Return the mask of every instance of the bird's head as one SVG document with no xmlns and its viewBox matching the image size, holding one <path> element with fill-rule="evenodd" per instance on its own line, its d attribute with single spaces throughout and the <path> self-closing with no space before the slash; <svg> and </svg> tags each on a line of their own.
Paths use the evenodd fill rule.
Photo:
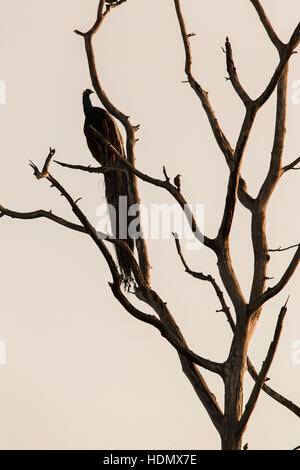
<svg viewBox="0 0 300 470">
<path fill-rule="evenodd" d="M 85 96 L 89 96 L 90 94 L 94 93 L 91 89 L 87 89 L 83 91 L 83 95 Z"/>
</svg>

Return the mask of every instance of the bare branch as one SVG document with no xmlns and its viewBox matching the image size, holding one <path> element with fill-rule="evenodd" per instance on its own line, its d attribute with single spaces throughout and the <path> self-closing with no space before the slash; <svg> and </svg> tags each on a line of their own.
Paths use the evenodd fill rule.
<svg viewBox="0 0 300 470">
<path fill-rule="evenodd" d="M 7 208 L 0 204 L 0 217 L 5 216 L 3 215 L 13 218 L 21 219 L 26 220 L 30 220 L 40 218 L 46 218 L 51 220 L 61 225 L 73 230 L 84 233 L 87 233 L 86 229 L 81 225 L 76 224 L 66 220 L 54 214 L 50 211 L 40 210 L 29 212 L 21 212 L 13 211 Z"/>
<path fill-rule="evenodd" d="M 299 407 L 291 401 L 287 399 L 283 396 L 264 383 L 262 387 L 262 390 L 279 403 L 284 406 L 295 414 L 299 417 L 300 417 L 300 407 Z M 253 380 L 257 381 L 259 376 L 255 370 L 255 369 L 249 358 L 247 360 L 248 371 L 251 376 Z"/>
<path fill-rule="evenodd" d="M 277 392 L 269 386 L 264 383 L 261 389 L 272 398 L 279 403 L 284 406 L 299 417 L 300 417 L 300 407 Z M 219 297 L 222 306 L 222 310 L 225 314 L 227 318 L 231 328 L 234 333 L 235 330 L 235 323 L 228 308 L 229 316 L 226 312 L 227 306 L 224 298 L 224 301 Z M 247 358 L 247 368 L 250 375 L 255 382 L 258 380 L 259 376 L 254 367 L 248 356 Z M 188 273 L 195 277 L 201 278 L 201 273 L 195 273 L 189 269 L 184 259 L 179 242 L 175 245 L 179 247 L 179 255 L 182 261 L 182 262 Z"/>
<path fill-rule="evenodd" d="M 101 24 L 104 18 L 103 10 L 105 2 L 105 0 L 100 0 L 98 6 L 97 13 L 97 17 L 95 22 L 93 26 L 86 32 L 85 33 L 78 30 L 77 29 L 73 31 L 78 35 L 82 36 L 85 38 L 94 34 Z"/>
<path fill-rule="evenodd" d="M 299 247 L 300 243 L 293 245 L 283 248 L 280 247 L 276 249 L 270 249 L 267 251 L 272 252 L 280 252 L 289 250 L 296 247 Z"/>
<path fill-rule="evenodd" d="M 219 310 L 224 312 L 228 321 L 233 332 L 235 331 L 235 323 L 231 315 L 230 310 L 225 301 L 224 296 L 221 290 L 213 278 L 209 274 L 208 276 L 192 271 L 188 266 L 184 258 L 180 244 L 179 240 L 175 233 L 174 235 L 177 251 L 179 255 L 183 265 L 188 273 L 194 277 L 202 280 L 211 282 L 220 301 L 222 308 L 223 309 Z M 264 383 L 262 387 L 263 391 L 275 400 L 287 408 L 295 414 L 300 417 L 300 408 L 295 404 L 291 401 L 287 399 L 271 388 Z M 247 358 L 247 363 L 248 371 L 252 378 L 256 381 L 258 380 L 259 376 L 249 358 Z"/>
<path fill-rule="evenodd" d="M 299 40 L 299 32 L 297 27 L 288 44 L 284 50 L 280 62 L 273 75 L 266 89 L 256 101 L 254 107 L 247 100 L 247 110 L 246 117 L 243 124 L 240 135 L 234 154 L 235 164 L 233 170 L 231 161 L 233 152 L 231 148 L 231 157 L 226 159 L 230 165 L 231 171 L 228 188 L 223 220 L 219 232 L 219 236 L 225 239 L 229 234 L 231 226 L 235 204 L 235 198 L 236 190 L 239 184 L 239 174 L 240 166 L 243 154 L 251 129 L 255 116 L 256 111 L 265 103 L 270 96 L 278 82 L 283 71 L 291 55 Z M 189 39 L 186 31 L 179 0 L 174 0 L 183 40 L 186 54 L 186 61 L 185 70 L 191 84 L 201 99 L 203 106 L 207 104 L 207 94 L 195 80 L 192 75 L 191 70 L 192 60 Z M 232 59 L 230 56 L 230 47 L 227 43 L 227 52 L 228 64 L 232 77 L 240 95 L 242 90 L 234 71 L 234 67 Z M 218 142 L 220 140 L 220 135 L 218 132 L 214 134 Z M 223 139 L 221 139 L 222 146 L 224 151 L 224 145 Z M 208 113 L 210 120 L 213 114 Z M 243 93 L 243 99 L 246 100 L 246 97 Z M 228 146 L 225 146 L 228 151 Z"/>
<path fill-rule="evenodd" d="M 200 99 L 203 108 L 208 118 L 212 130 L 218 145 L 225 157 L 229 169 L 232 169 L 234 152 L 229 142 L 223 132 L 216 118 L 215 113 L 209 101 L 208 94 L 195 79 L 192 73 L 191 68 L 192 62 L 191 49 L 188 35 L 186 31 L 185 24 L 180 4 L 180 0 L 174 0 L 175 4 L 176 12 L 180 28 L 184 46 L 186 59 L 185 66 L 185 71 L 188 78 L 188 81 L 195 92 Z M 252 210 L 253 204 L 253 199 L 247 192 L 247 187 L 243 179 L 243 183 L 238 183 L 238 195 L 241 202 L 247 209 Z"/>
<path fill-rule="evenodd" d="M 48 156 L 47 156 L 41 173 L 32 161 L 30 161 L 30 165 L 33 169 L 34 170 L 34 174 L 38 180 L 46 176 L 48 171 L 49 163 L 50 165 L 51 160 L 55 153 L 55 149 L 53 149 L 50 147 Z"/>
<path fill-rule="evenodd" d="M 100 0 L 98 5 L 97 14 L 96 20 L 93 26 L 88 31 L 84 33 L 78 30 L 73 31 L 79 35 L 84 37 L 93 36 L 99 28 L 101 24 L 104 19 L 109 13 L 111 9 L 117 7 L 123 3 L 127 1 L 125 0 L 112 1 L 110 0 Z M 105 12 L 104 10 L 104 6 L 106 6 Z"/>
<path fill-rule="evenodd" d="M 270 164 L 268 173 L 262 185 L 257 198 L 253 205 L 252 224 L 252 241 L 254 253 L 254 267 L 253 278 L 250 297 L 250 305 L 263 294 L 265 287 L 265 282 L 267 275 L 267 266 L 270 258 L 268 254 L 268 246 L 265 228 L 266 224 L 266 217 L 265 213 L 267 204 L 283 172 L 281 168 L 282 164 L 282 159 L 285 141 L 286 127 L 287 98 L 288 61 L 300 39 L 300 32 L 299 23 L 287 45 L 283 45 L 274 32 L 258 0 L 251 3 L 253 3 L 272 41 L 277 48 L 280 56 L 280 62 L 266 90 L 256 102 L 259 107 L 264 101 L 278 77 L 280 76 L 277 86 L 277 102 L 275 132 Z M 252 329 L 254 328 L 260 314 L 258 309 L 252 321 Z"/>
<path fill-rule="evenodd" d="M 224 294 L 215 280 L 211 275 L 205 275 L 202 273 L 196 272 L 191 270 L 188 266 L 183 255 L 179 239 L 177 234 L 173 233 L 175 241 L 177 252 L 187 273 L 194 277 L 203 281 L 210 282 L 214 289 L 222 307 L 221 310 L 217 310 L 217 312 L 224 312 L 233 332 L 235 328 L 235 324 L 231 314 L 230 309 L 227 305 L 225 299 Z"/>
<path fill-rule="evenodd" d="M 50 220 L 69 229 L 83 233 L 88 234 L 88 230 L 84 226 L 76 224 L 54 214 L 51 210 L 47 211 L 43 210 L 39 210 L 28 212 L 19 212 L 11 210 L 7 208 L 0 204 L 0 218 L 6 216 L 15 219 L 27 220 L 31 220 L 41 218 L 45 218 Z M 117 246 L 121 246 L 122 248 L 126 249 L 126 245 L 120 240 L 113 238 L 109 234 L 102 232 L 96 231 L 99 238 Z M 78 198 L 75 202 L 76 204 L 82 198 Z"/>
<path fill-rule="evenodd" d="M 252 391 L 239 424 L 241 430 L 242 432 L 246 427 L 250 417 L 256 405 L 260 392 L 265 381 L 275 355 L 276 351 L 279 341 L 283 324 L 284 317 L 287 311 L 287 301 L 286 304 L 282 307 L 278 318 L 274 335 L 273 340 L 270 345 L 267 355 Z"/>
<path fill-rule="evenodd" d="M 279 403 L 284 406 L 299 417 L 300 417 L 300 407 L 277 392 L 269 386 L 264 383 L 261 389 L 272 398 Z M 247 358 L 247 369 L 250 375 L 255 382 L 258 380 L 259 376 L 254 367 L 248 356 Z M 224 311 L 226 307 L 221 310 L 225 313 L 229 323 L 233 332 L 235 331 L 235 323 L 229 311 L 230 317 Z M 183 258 L 184 266 L 187 264 L 185 262 Z M 193 274 L 191 271 L 190 273 L 192 276 Z M 226 304 L 224 300 L 224 307 Z"/>
<path fill-rule="evenodd" d="M 128 174 L 127 170 L 119 167 L 96 167 L 88 166 L 73 164 L 69 164 L 67 163 L 54 160 L 54 162 L 58 164 L 63 167 L 65 167 L 71 169 L 79 170 L 90 173 L 103 174 L 113 171 L 119 171 Z"/>
<path fill-rule="evenodd" d="M 242 86 L 239 80 L 236 70 L 233 58 L 231 44 L 228 37 L 226 37 L 226 41 L 225 45 L 226 49 L 226 55 L 227 69 L 230 79 L 231 82 L 235 90 L 245 105 L 246 107 L 250 104 L 252 100 L 251 99 Z"/>
<path fill-rule="evenodd" d="M 222 371 L 221 365 L 212 361 L 203 358 L 194 353 L 174 337 L 163 323 L 155 317 L 151 315 L 145 314 L 134 307 L 130 303 L 122 293 L 120 289 L 120 277 L 116 265 L 104 245 L 101 239 L 99 239 L 95 230 L 73 199 L 61 184 L 48 172 L 41 177 L 46 178 L 67 200 L 76 216 L 82 222 L 83 227 L 72 224 L 65 221 L 61 222 L 61 218 L 59 222 L 73 229 L 89 234 L 104 255 L 113 275 L 114 283 L 110 285 L 114 293 L 120 301 L 132 315 L 142 321 L 150 324 L 156 327 L 161 333 L 175 348 L 178 352 L 182 354 L 194 363 L 220 375 Z M 141 272 L 135 261 L 134 255 L 132 254 L 133 269 L 137 282 L 141 289 L 147 289 L 146 285 Z M 1 213 L 13 217 L 20 214 L 20 218 L 33 218 L 31 212 L 30 216 L 12 212 L 0 206 Z M 44 211 L 36 216 L 44 216 L 56 221 L 58 218 Z M 37 178 L 41 175 L 36 166 L 33 164 L 35 170 L 35 174 Z M 116 243 L 126 246 L 121 240 L 116 240 Z M 128 246 L 127 249 L 132 253 Z"/>
<path fill-rule="evenodd" d="M 295 168 L 298 163 L 300 163 L 300 157 L 294 160 L 294 161 L 287 165 L 281 168 L 281 174 L 283 174 L 288 171 L 291 170 L 300 170 L 300 167 Z"/>
<path fill-rule="evenodd" d="M 286 67 L 277 85 L 277 94 L 276 117 L 274 139 L 269 168 L 268 172 L 258 194 L 252 215 L 252 242 L 254 254 L 254 265 L 253 278 L 250 297 L 250 303 L 263 293 L 265 286 L 265 280 L 267 276 L 267 268 L 269 260 L 268 249 L 268 245 L 266 233 L 266 207 L 271 196 L 280 178 L 280 171 L 285 143 L 287 106 L 287 99 L 288 67 Z M 257 321 L 261 312 L 257 312 L 256 321 Z"/>
<path fill-rule="evenodd" d="M 81 210 L 75 201 L 61 184 L 48 172 L 45 175 L 40 172 L 35 164 L 31 162 L 31 165 L 34 170 L 34 173 L 37 179 L 46 178 L 51 184 L 51 186 L 56 188 L 67 201 L 71 207 L 75 215 L 86 229 L 86 233 L 91 237 L 98 247 L 103 255 L 110 269 L 115 284 L 120 282 L 120 276 L 115 263 L 110 253 L 103 242 L 99 237 L 95 229 Z M 121 240 L 116 239 L 114 243 L 122 247 L 130 255 L 132 263 L 132 271 L 139 286 L 144 287 L 146 282 L 131 250 L 127 244 Z"/>
<path fill-rule="evenodd" d="M 267 301 L 279 293 L 286 285 L 291 278 L 298 266 L 300 259 L 300 245 L 298 245 L 298 248 L 288 267 L 283 275 L 279 281 L 275 286 L 269 288 L 255 301 L 250 304 L 248 310 L 250 316 L 254 312 L 260 307 Z"/>
<path fill-rule="evenodd" d="M 238 187 L 239 186 L 240 170 L 241 165 L 247 142 L 254 122 L 256 111 L 251 104 L 246 108 L 246 112 L 239 136 L 234 154 L 234 163 L 231 169 L 228 183 L 226 199 L 222 221 L 219 230 L 217 238 L 223 242 L 228 240 L 233 220 L 236 203 Z"/>
<path fill-rule="evenodd" d="M 167 173 L 165 166 L 163 166 L 163 173 L 165 177 L 165 180 L 168 182 L 170 182 L 170 179 Z"/>
<path fill-rule="evenodd" d="M 229 166 L 233 155 L 233 151 L 216 118 L 215 113 L 209 101 L 208 94 L 194 78 L 191 70 L 192 62 L 191 50 L 189 38 L 186 29 L 180 4 L 180 0 L 174 0 L 176 12 L 180 28 L 184 46 L 186 59 L 185 64 L 185 72 L 191 86 L 201 101 L 203 108 L 206 113 L 212 130 L 219 147 L 224 155 Z"/>
<path fill-rule="evenodd" d="M 135 163 L 134 151 L 135 139 L 134 133 L 136 129 L 131 124 L 127 116 L 119 111 L 110 101 L 101 86 L 96 69 L 94 54 L 92 44 L 92 38 L 93 30 L 92 34 L 85 36 L 85 45 L 88 61 L 90 73 L 94 89 L 105 108 L 116 118 L 120 120 L 125 127 L 127 136 L 126 147 L 127 158 L 130 164 L 134 167 Z M 213 423 L 220 433 L 222 413 L 213 395 L 207 386 L 204 379 L 194 365 L 183 356 L 180 356 L 180 358 L 184 372 L 192 384 L 196 392 L 211 418 Z M 186 203 L 182 195 L 171 184 L 168 189 L 175 198 L 174 191 L 176 191 L 177 199 L 182 209 Z M 192 230 L 196 231 L 197 226 L 194 218 L 192 214 L 188 213 L 191 223 Z M 138 250 L 147 261 L 147 252 L 144 256 L 145 249 L 142 247 L 137 246 Z M 135 202 L 139 201 L 137 189 L 133 195 L 133 200 L 135 197 Z M 212 241 L 205 237 L 203 242 L 213 246 Z M 130 187 L 135 187 L 136 182 L 132 176 L 133 185 Z M 101 1 L 99 5 L 101 12 Z M 141 242 L 143 245 L 144 241 L 142 238 Z M 146 269 L 150 264 L 147 263 Z M 158 182 L 158 186 L 162 185 Z M 132 168 L 133 175 L 134 173 Z"/>
<path fill-rule="evenodd" d="M 51 160 L 55 153 L 55 149 L 52 149 L 50 146 L 49 153 L 46 159 L 43 167 L 42 172 L 43 175 L 47 174 L 49 166 L 51 162 Z"/>
<path fill-rule="evenodd" d="M 243 205 L 246 208 L 252 212 L 254 208 L 254 205 L 255 199 L 249 195 L 246 183 L 244 179 L 243 179 L 240 174 L 238 189 L 238 196 L 240 201 Z"/>
<path fill-rule="evenodd" d="M 276 118 L 274 139 L 269 170 L 264 182 L 259 192 L 258 200 L 262 208 L 265 206 L 278 182 L 281 175 L 281 167 L 285 141 L 286 129 L 287 105 L 287 93 L 288 67 L 287 65 L 278 83 L 277 90 L 277 101 Z"/>
<path fill-rule="evenodd" d="M 259 0 L 250 0 L 256 10 L 263 25 L 270 39 L 274 45 L 278 50 L 279 52 L 283 47 L 284 45 L 278 37 L 273 28 Z"/>
<path fill-rule="evenodd" d="M 223 414 L 217 402 L 216 398 L 207 385 L 204 378 L 197 367 L 183 356 L 179 355 L 183 371 L 193 386 L 197 395 L 204 406 L 217 430 L 220 432 L 223 420 Z M 158 295 L 153 291 L 151 290 L 148 300 L 149 304 L 156 312 L 161 320 L 169 329 L 176 338 L 183 343 L 186 344 L 182 334 L 171 314 L 168 309 L 166 303 L 162 301 Z M 223 374 L 223 365 L 219 363 L 220 370 L 220 374 Z"/>
</svg>

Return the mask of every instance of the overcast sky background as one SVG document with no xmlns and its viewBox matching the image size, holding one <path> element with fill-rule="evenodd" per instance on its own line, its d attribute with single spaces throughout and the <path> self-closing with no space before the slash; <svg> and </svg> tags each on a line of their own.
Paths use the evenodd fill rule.
<svg viewBox="0 0 300 470">
<path fill-rule="evenodd" d="M 0 366 L 0 449 L 219 449 L 219 437 L 181 369 L 177 354 L 156 331 L 130 317 L 112 296 L 108 285 L 110 274 L 97 249 L 87 237 L 46 220 L 24 221 L 2 218 L 0 222 L 1 291 L 0 336 L 7 346 L 7 364 Z M 0 106 L 1 142 L 0 203 L 14 210 L 52 209 L 56 214 L 75 220 L 66 202 L 46 181 L 36 181 L 28 164 L 29 158 L 41 166 L 50 146 L 56 149 L 56 158 L 70 163 L 93 164 L 83 133 L 82 91 L 91 86 L 82 38 L 73 33 L 73 29 L 87 30 L 95 20 L 98 0 L 66 0 L 13 2 L 1 0 L 0 37 L 0 79 L 7 83 L 7 104 Z M 182 173 L 182 192 L 191 203 L 205 204 L 205 231 L 210 237 L 215 235 L 223 211 L 228 172 L 198 99 L 184 80 L 184 51 L 172 0 L 129 0 L 111 13 L 94 39 L 99 75 L 105 90 L 113 103 L 132 118 L 133 124 L 141 124 L 137 146 L 137 167 L 156 177 L 162 177 L 162 165 L 166 166 L 170 177 Z M 266 86 L 278 62 L 277 54 L 263 29 L 250 1 L 181 0 L 188 31 L 198 33 L 191 39 L 194 74 L 209 93 L 218 118 L 233 146 L 245 111 L 226 77 L 225 56 L 221 50 L 227 34 L 230 38 L 240 79 L 252 97 L 256 97 Z M 184 271 L 171 240 L 149 242 L 153 287 L 167 303 L 193 350 L 211 359 L 222 361 L 226 359 L 231 338 L 230 329 L 209 286 L 189 277 Z M 250 348 L 252 362 L 259 368 L 270 343 L 280 308 L 290 294 L 288 314 L 277 355 L 269 374 L 271 387 L 300 405 L 300 365 L 291 364 L 292 343 L 300 338 L 299 296 L 299 272 L 284 291 L 265 308 Z M 291 449 L 300 443 L 300 428 L 297 416 L 262 394 L 244 437 L 250 449 Z M 299 241 L 299 172 L 290 172 L 282 178 L 270 203 L 267 227 L 270 247 L 286 246 Z M 247 149 L 242 171 L 251 195 L 255 196 L 268 168 L 274 130 L 275 101 L 273 95 L 257 117 Z M 104 191 L 102 177 L 62 169 L 53 164 L 52 172 L 81 204 L 93 223 L 97 225 L 96 208 L 103 201 Z M 249 233 L 250 219 L 247 210 L 238 206 L 232 236 L 232 256 L 245 296 L 249 293 L 253 262 Z M 263 0 L 263 5 L 281 39 L 287 41 L 299 20 L 300 5 L 298 0 Z M 300 79 L 299 57 L 293 55 L 290 68 L 286 151 L 284 157 L 287 163 L 299 156 L 299 105 L 292 104 L 293 82 Z M 196 252 L 185 252 L 191 268 L 217 276 L 216 257 L 204 248 Z M 173 203 L 171 197 L 158 189 L 141 182 L 140 192 L 143 203 Z M 272 254 L 270 266 L 271 285 L 279 278 L 294 252 L 288 252 Z M 223 385 L 214 375 L 203 373 L 219 401 L 223 405 Z M 254 383 L 246 378 L 246 397 Z"/>
</svg>

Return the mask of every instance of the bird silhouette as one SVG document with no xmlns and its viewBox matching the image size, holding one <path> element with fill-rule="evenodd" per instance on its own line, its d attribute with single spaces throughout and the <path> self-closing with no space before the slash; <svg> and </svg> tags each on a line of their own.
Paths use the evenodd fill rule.
<svg viewBox="0 0 300 470">
<path fill-rule="evenodd" d="M 108 171 L 104 173 L 105 195 L 108 205 L 112 228 L 113 235 L 127 243 L 128 246 L 133 252 L 134 248 L 134 240 L 128 235 L 128 226 L 130 222 L 128 215 L 129 204 L 128 191 L 129 177 L 124 165 L 116 156 L 113 151 L 106 146 L 92 128 L 97 130 L 125 159 L 125 155 L 122 137 L 116 123 L 112 117 L 105 109 L 93 106 L 91 102 L 90 95 L 94 92 L 87 88 L 83 93 L 83 108 L 85 116 L 84 132 L 89 150 L 98 163 L 103 167 L 120 168 L 120 171 L 116 170 Z M 116 252 L 118 263 L 124 283 L 129 287 L 132 282 L 132 275 L 130 254 L 122 247 L 116 246 Z M 121 195 L 125 197 L 120 199 Z"/>
<path fill-rule="evenodd" d="M 174 183 L 180 193 L 181 187 L 181 176 L 183 175 L 179 174 L 174 178 Z"/>
</svg>

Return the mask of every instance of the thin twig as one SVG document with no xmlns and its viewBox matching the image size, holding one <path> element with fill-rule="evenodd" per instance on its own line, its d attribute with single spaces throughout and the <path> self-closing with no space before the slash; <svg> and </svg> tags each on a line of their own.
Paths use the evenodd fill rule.
<svg viewBox="0 0 300 470">
<path fill-rule="evenodd" d="M 283 248 L 280 247 L 276 249 L 270 249 L 267 251 L 272 252 L 281 252 L 289 250 L 296 247 L 299 247 L 300 243 L 293 245 Z"/>
<path fill-rule="evenodd" d="M 72 169 L 84 171 L 90 173 L 103 174 L 114 171 L 122 172 L 127 174 L 128 172 L 127 170 L 119 167 L 96 167 L 80 165 L 75 164 L 71 164 L 55 160 L 53 161 L 61 166 L 71 169 Z"/>
<path fill-rule="evenodd" d="M 39 210 L 28 212 L 19 212 L 11 210 L 7 208 L 0 204 L 0 217 L 7 216 L 11 218 L 23 219 L 24 220 L 29 220 L 41 218 L 46 218 L 51 220 L 55 222 L 60 225 L 61 225 L 78 232 L 87 233 L 86 229 L 81 225 L 76 224 L 66 220 L 52 213 L 51 211 Z"/>
<path fill-rule="evenodd" d="M 167 173 L 165 166 L 163 166 L 163 173 L 165 177 L 165 180 L 168 182 L 170 182 L 170 179 Z"/>
<path fill-rule="evenodd" d="M 300 170 L 300 167 L 295 168 L 297 164 L 300 163 L 300 157 L 294 160 L 294 161 L 287 165 L 281 168 L 282 174 L 290 170 Z"/>
<path fill-rule="evenodd" d="M 174 236 L 177 252 L 181 260 L 186 272 L 195 278 L 205 281 L 209 282 L 213 287 L 220 302 L 221 306 L 221 310 L 217 310 L 217 312 L 224 312 L 232 330 L 234 333 L 235 324 L 231 314 L 230 309 L 227 305 L 225 299 L 224 294 L 215 280 L 211 275 L 204 275 L 203 273 L 192 271 L 187 264 L 183 255 L 179 239 L 177 234 L 173 232 L 173 238 Z"/>
</svg>

